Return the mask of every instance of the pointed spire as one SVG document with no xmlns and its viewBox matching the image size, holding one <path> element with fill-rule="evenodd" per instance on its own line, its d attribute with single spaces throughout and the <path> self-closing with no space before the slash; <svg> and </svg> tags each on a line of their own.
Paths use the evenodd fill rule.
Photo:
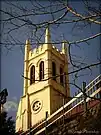
<svg viewBox="0 0 101 135">
<path fill-rule="evenodd" d="M 28 60 L 29 54 L 29 50 L 30 52 L 31 47 L 29 39 L 26 40 L 25 49 L 25 60 Z"/>
<path fill-rule="evenodd" d="M 67 54 L 67 41 L 63 41 L 62 44 L 62 52 L 63 54 Z"/>
<path fill-rule="evenodd" d="M 26 45 L 30 44 L 30 42 L 28 38 L 26 41 Z"/>
<path fill-rule="evenodd" d="M 45 37 L 45 43 L 50 43 L 51 39 L 50 33 L 49 26 L 46 28 Z"/>
<path fill-rule="evenodd" d="M 27 39 L 26 42 L 25 48 L 26 48 L 28 52 L 30 51 L 31 47 L 29 39 Z"/>
</svg>

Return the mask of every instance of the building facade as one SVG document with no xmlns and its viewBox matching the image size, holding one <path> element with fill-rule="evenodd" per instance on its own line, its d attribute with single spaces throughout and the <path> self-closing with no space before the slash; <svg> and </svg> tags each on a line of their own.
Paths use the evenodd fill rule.
<svg viewBox="0 0 101 135">
<path fill-rule="evenodd" d="M 34 49 L 35 50 L 31 49 L 31 44 L 29 40 L 26 40 L 25 50 L 24 67 L 24 84 L 23 95 L 20 100 L 17 113 L 16 120 L 16 131 L 23 130 L 21 131 L 26 131 L 33 126 L 46 118 L 46 114 L 48 117 L 58 110 L 61 106 L 67 102 L 68 102 L 68 97 L 64 102 L 64 97 L 70 96 L 69 81 L 68 75 L 64 75 L 64 74 L 68 74 L 68 60 L 67 43 L 63 41 L 61 51 L 59 51 L 56 47 L 52 45 L 51 41 L 51 37 L 50 33 L 49 28 L 46 28 L 45 37 L 45 43 Z"/>
</svg>

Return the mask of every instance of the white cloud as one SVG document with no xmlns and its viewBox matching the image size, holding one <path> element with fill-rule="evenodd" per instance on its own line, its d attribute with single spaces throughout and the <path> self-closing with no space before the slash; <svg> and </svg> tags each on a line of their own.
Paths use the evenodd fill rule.
<svg viewBox="0 0 101 135">
<path fill-rule="evenodd" d="M 9 112 L 10 111 L 16 111 L 18 107 L 18 106 L 17 102 L 13 101 L 7 101 L 4 105 L 4 109 Z"/>
</svg>

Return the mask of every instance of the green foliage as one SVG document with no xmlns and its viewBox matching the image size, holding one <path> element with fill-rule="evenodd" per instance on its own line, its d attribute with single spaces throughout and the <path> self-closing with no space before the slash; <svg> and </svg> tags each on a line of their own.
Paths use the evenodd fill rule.
<svg viewBox="0 0 101 135">
<path fill-rule="evenodd" d="M 7 112 L 2 112 L 0 115 L 0 135 L 2 134 L 7 135 L 15 135 L 15 123 L 13 119 L 12 121 L 12 117 L 7 117 Z"/>
</svg>

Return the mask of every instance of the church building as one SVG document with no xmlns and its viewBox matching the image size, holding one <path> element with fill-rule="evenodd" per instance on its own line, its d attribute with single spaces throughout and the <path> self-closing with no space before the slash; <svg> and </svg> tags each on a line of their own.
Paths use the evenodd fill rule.
<svg viewBox="0 0 101 135">
<path fill-rule="evenodd" d="M 17 113 L 16 120 L 16 132 L 20 131 L 21 130 L 25 132 L 26 131 L 31 127 L 32 127 L 36 124 L 39 123 L 46 118 L 46 113 L 48 118 L 50 116 L 58 110 L 61 106 L 67 102 L 69 102 L 67 98 L 64 102 L 64 97 L 70 96 L 69 80 L 68 73 L 68 51 L 67 53 L 68 47 L 67 49 L 68 44 L 64 41 L 63 40 L 61 46 L 61 51 L 58 50 L 51 42 L 51 37 L 50 33 L 49 28 L 46 28 L 45 35 L 45 39 L 44 43 L 38 46 L 37 48 L 33 49 L 31 48 L 31 44 L 29 40 L 26 40 L 25 50 L 24 65 L 24 83 L 23 94 L 20 100 Z"/>
</svg>

